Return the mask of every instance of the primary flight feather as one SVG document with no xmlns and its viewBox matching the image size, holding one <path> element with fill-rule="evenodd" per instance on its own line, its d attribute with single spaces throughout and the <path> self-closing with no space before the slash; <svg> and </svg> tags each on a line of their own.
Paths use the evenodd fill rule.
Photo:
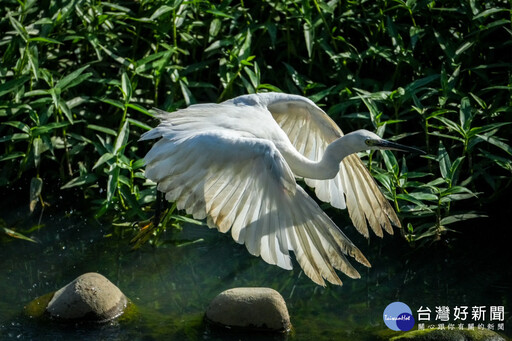
<svg viewBox="0 0 512 341">
<path fill-rule="evenodd" d="M 325 285 L 324 279 L 335 284 L 342 284 L 335 270 L 339 270 L 352 278 L 360 278 L 359 274 L 345 256 L 351 256 L 366 267 L 371 265 L 359 250 L 296 182 L 295 178 L 303 178 L 308 186 L 314 187 L 316 196 L 321 200 L 341 209 L 347 208 L 356 229 L 365 236 L 369 236 L 368 224 L 377 236 L 383 236 L 382 230 L 392 234 L 392 224 L 399 227 L 400 223 L 394 211 L 359 158 L 354 153 L 369 149 L 392 149 L 406 151 L 421 151 L 384 140 L 367 130 L 359 130 L 345 135 L 329 116 L 310 100 L 301 96 L 278 93 L 261 93 L 241 96 L 218 104 L 199 104 L 171 113 L 161 114 L 161 124 L 141 136 L 141 140 L 159 139 L 145 157 L 146 177 L 157 183 L 157 189 L 165 194 L 166 199 L 177 204 L 178 209 L 184 209 L 196 219 L 207 219 L 208 226 L 224 232 L 230 231 L 235 241 L 246 246 L 250 253 L 285 269 L 292 269 L 290 250 L 294 253 L 305 274 L 318 284 Z"/>
</svg>

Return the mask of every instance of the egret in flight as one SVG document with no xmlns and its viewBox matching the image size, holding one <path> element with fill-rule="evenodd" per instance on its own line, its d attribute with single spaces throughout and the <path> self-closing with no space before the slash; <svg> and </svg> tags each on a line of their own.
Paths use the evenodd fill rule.
<svg viewBox="0 0 512 341">
<path fill-rule="evenodd" d="M 327 114 L 310 100 L 302 96 L 279 93 L 261 93 L 240 96 L 218 104 L 196 104 L 172 113 L 161 113 L 159 126 L 142 135 L 141 140 L 159 139 L 145 157 L 147 178 L 157 183 L 157 189 L 165 194 L 165 198 L 197 219 L 207 219 L 208 226 L 224 233 L 230 230 L 235 241 L 246 246 L 250 253 L 284 269 L 292 269 L 291 250 L 305 273 L 318 285 L 325 285 L 324 279 L 334 284 L 342 285 L 335 268 L 352 278 L 360 278 L 359 272 L 349 263 L 346 256 L 352 257 L 361 264 L 370 267 L 368 260 L 295 180 L 302 179 L 315 190 L 317 198 L 339 209 L 347 208 L 355 228 L 368 239 L 370 227 L 376 235 L 382 237 L 384 231 L 393 235 L 392 224 L 400 228 L 399 219 L 356 153 L 364 150 L 385 149 L 413 152 L 423 151 L 385 140 L 366 130 L 358 130 L 344 135 L 341 130 Z"/>
</svg>

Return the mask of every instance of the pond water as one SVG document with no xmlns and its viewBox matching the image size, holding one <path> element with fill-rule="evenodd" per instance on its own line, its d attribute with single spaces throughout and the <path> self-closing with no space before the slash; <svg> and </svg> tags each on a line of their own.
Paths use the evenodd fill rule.
<svg viewBox="0 0 512 341">
<path fill-rule="evenodd" d="M 130 236 L 112 232 L 112 228 L 69 212 L 58 217 L 47 213 L 43 215 L 44 227 L 31 235 L 40 243 L 11 239 L 0 243 L 0 339 L 75 340 L 345 340 L 376 340 L 378 335 L 392 335 L 383 322 L 383 311 L 388 304 L 400 300 L 410 306 L 416 319 L 418 309 L 428 307 L 433 312 L 430 321 L 424 324 L 437 326 L 441 321 L 435 319 L 435 307 L 482 306 L 503 306 L 505 310 L 504 333 L 510 335 L 512 328 L 510 324 L 511 291 L 512 287 L 509 242 L 495 233 L 482 233 L 476 241 L 473 235 L 479 233 L 476 225 L 455 240 L 436 243 L 428 247 L 412 250 L 398 234 L 381 240 L 374 235 L 369 242 L 349 228 L 343 229 L 373 264 L 371 269 L 355 264 L 363 277 L 357 281 L 343 276 L 344 286 L 319 287 L 302 274 L 297 263 L 292 271 L 282 270 L 250 255 L 244 247 L 233 242 L 230 236 L 219 233 L 204 226 L 187 226 L 181 231 L 167 231 L 163 238 L 168 242 L 157 248 L 146 245 L 141 250 L 131 251 Z M 85 272 L 99 272 L 108 278 L 122 290 L 137 307 L 137 313 L 129 320 L 95 326 L 50 324 L 30 319 L 23 314 L 23 307 L 34 298 L 56 290 Z M 277 289 L 286 300 L 294 329 L 288 335 L 248 334 L 211 329 L 203 320 L 204 312 L 210 301 L 223 290 L 243 286 L 263 286 Z M 17 220 L 23 214 L 8 212 L 1 217 L 8 222 Z M 38 220 L 34 218 L 26 219 L 26 227 Z M 486 315 L 486 328 L 490 322 Z"/>
</svg>

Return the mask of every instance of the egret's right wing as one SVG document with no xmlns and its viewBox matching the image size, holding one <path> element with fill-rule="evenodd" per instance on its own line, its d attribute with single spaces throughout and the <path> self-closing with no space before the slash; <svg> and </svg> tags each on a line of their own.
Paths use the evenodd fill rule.
<svg viewBox="0 0 512 341">
<path fill-rule="evenodd" d="M 373 178 L 358 156 L 353 154 L 346 157 L 340 164 L 340 171 L 335 178 L 328 180 L 305 179 L 306 183 L 315 189 L 315 193 L 319 199 L 341 209 L 347 208 L 356 229 L 365 236 L 369 236 L 367 222 L 378 237 L 383 235 L 382 229 L 393 235 L 392 223 L 401 228 L 400 222 L 394 210 L 384 196 Z M 277 96 L 269 93 L 268 109 L 298 151 L 311 160 L 319 161 L 328 145 L 343 135 L 342 131 L 328 115 L 311 101 L 304 97 L 291 95 Z"/>
<path fill-rule="evenodd" d="M 272 142 L 264 140 L 239 136 L 234 131 L 204 132 L 197 134 L 188 134 L 182 131 L 172 131 L 172 124 L 164 122 L 166 129 L 155 129 L 147 133 L 141 139 L 161 138 L 146 156 L 146 177 L 158 183 L 158 189 L 166 194 L 166 199 L 177 203 L 178 209 L 184 209 L 198 219 L 207 218 L 208 225 L 224 233 L 230 229 L 234 240 L 245 245 L 251 254 L 262 257 L 267 263 L 274 264 L 286 269 L 292 269 L 289 250 L 293 251 L 305 274 L 318 284 L 324 285 L 324 278 L 333 283 L 342 284 L 334 269 L 338 269 L 353 278 L 358 278 L 359 274 L 346 259 L 345 255 L 351 256 L 364 265 L 369 266 L 368 261 L 357 248 L 295 181 L 293 174 L 281 155 Z"/>
</svg>

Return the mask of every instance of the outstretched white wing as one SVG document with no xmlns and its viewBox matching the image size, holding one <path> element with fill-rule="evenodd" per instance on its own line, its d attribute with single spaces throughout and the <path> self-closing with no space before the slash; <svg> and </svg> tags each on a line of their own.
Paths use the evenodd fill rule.
<svg viewBox="0 0 512 341">
<path fill-rule="evenodd" d="M 170 113 L 160 126 L 143 135 L 142 140 L 160 138 L 145 157 L 147 177 L 158 183 L 158 190 L 166 193 L 166 199 L 177 203 L 178 209 L 184 209 L 198 219 L 207 218 L 208 225 L 224 233 L 230 229 L 234 240 L 245 245 L 251 254 L 262 257 L 266 262 L 288 269 L 292 268 L 289 251 L 293 251 L 305 274 L 318 284 L 325 285 L 323 278 L 332 283 L 342 284 L 334 269 L 340 270 L 352 278 L 359 278 L 359 274 L 344 256 L 349 255 L 366 266 L 370 266 L 366 258 L 295 181 L 293 174 L 274 144 L 267 140 L 249 137 L 232 130 L 193 132 L 180 125 L 180 117 L 185 117 L 186 109 L 175 115 Z M 177 124 L 173 126 L 173 116 Z"/>
<path fill-rule="evenodd" d="M 382 237 L 382 229 L 393 235 L 392 223 L 401 228 L 400 222 L 395 212 L 378 187 L 375 181 L 357 155 L 353 154 L 345 158 L 340 165 L 340 171 L 336 177 L 330 180 L 304 179 L 308 186 L 314 187 L 317 197 L 321 200 L 341 209 L 347 208 L 350 216 L 357 230 L 367 238 L 369 235 L 367 221 L 375 234 Z M 276 121 L 287 135 L 294 146 L 298 151 L 311 160 L 320 160 L 326 148 L 329 144 L 343 135 L 342 131 L 329 116 L 312 102 L 301 96 L 273 97 L 271 93 L 267 101 L 267 106 Z"/>
</svg>

